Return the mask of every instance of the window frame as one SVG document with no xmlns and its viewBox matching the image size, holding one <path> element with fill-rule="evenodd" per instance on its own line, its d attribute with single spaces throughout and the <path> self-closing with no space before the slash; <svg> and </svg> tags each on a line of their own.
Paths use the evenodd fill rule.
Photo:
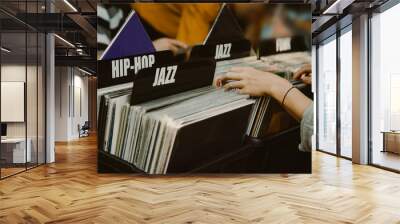
<svg viewBox="0 0 400 224">
<path fill-rule="evenodd" d="M 352 32 L 352 22 L 343 27 L 339 29 L 333 34 L 322 40 L 317 43 L 315 48 L 316 50 L 315 54 L 316 56 L 316 73 L 315 71 L 316 76 L 315 81 L 316 79 L 316 94 L 315 92 L 316 104 L 315 102 L 316 108 L 316 150 L 321 152 L 349 160 L 353 158 L 342 155 L 341 150 L 341 127 L 340 106 L 341 102 L 340 91 L 341 71 L 340 59 L 340 37 L 348 32 Z M 318 90 L 320 80 L 319 69 L 319 50 L 321 43 L 326 43 L 331 41 L 336 41 L 336 62 L 335 60 L 336 66 L 336 149 L 335 153 L 330 152 L 326 150 L 320 148 L 319 137 L 319 128 L 320 116 L 318 112 L 320 104 L 319 106 L 318 100 L 321 94 Z"/>
<path fill-rule="evenodd" d="M 368 67 L 367 71 L 368 89 L 368 118 L 368 150 L 367 155 L 368 155 L 367 159 L 368 165 L 379 168 L 385 170 L 397 173 L 400 173 L 400 170 L 381 165 L 373 162 L 373 155 L 374 151 L 373 146 L 373 137 L 372 122 L 373 124 L 372 117 L 373 115 L 372 110 L 373 104 L 372 106 L 372 101 L 373 97 L 372 96 L 373 92 L 372 83 L 372 78 L 373 74 L 372 73 L 373 69 L 372 64 L 372 53 L 373 53 L 372 49 L 373 45 L 372 40 L 373 42 L 372 27 L 372 20 L 375 14 L 380 14 L 400 4 L 400 0 L 389 0 L 377 8 L 372 10 L 368 11 L 368 29 L 367 33 L 368 43 Z"/>
</svg>

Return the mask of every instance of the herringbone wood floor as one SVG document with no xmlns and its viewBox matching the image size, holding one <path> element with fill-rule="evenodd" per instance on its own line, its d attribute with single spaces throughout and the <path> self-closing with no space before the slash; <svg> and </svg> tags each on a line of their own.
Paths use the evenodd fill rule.
<svg viewBox="0 0 400 224">
<path fill-rule="evenodd" d="M 40 167 L 7 179 L 0 181 L 0 223 L 173 223 L 382 223 L 400 223 L 400 175 L 367 166 L 352 165 L 351 162 L 318 152 L 313 153 L 313 175 L 247 175 L 176 177 L 137 177 L 130 175 L 100 175 L 96 173 L 96 145 L 94 137 L 66 144 L 57 144 L 57 163 Z"/>
</svg>

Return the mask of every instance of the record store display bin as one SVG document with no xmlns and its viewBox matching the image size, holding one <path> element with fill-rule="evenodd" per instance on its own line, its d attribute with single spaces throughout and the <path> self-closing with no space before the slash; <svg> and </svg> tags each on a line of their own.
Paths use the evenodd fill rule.
<svg viewBox="0 0 400 224">
<path fill-rule="evenodd" d="M 293 74 L 303 66 L 311 63 L 310 51 L 303 36 L 284 37 L 268 39 L 260 43 L 256 52 L 252 45 L 244 36 L 228 7 L 223 7 L 220 13 L 203 44 L 193 46 L 184 56 L 167 51 L 153 51 L 150 46 L 145 53 L 122 52 L 126 50 L 115 43 L 123 43 L 124 32 L 114 38 L 114 45 L 106 49 L 98 65 L 100 73 L 98 85 L 99 118 L 98 173 L 135 173 L 144 175 L 175 174 L 181 175 L 197 173 L 209 174 L 232 173 L 311 173 L 311 153 L 299 151 L 300 135 L 300 123 L 290 116 L 272 96 L 252 97 L 213 87 L 219 77 L 225 74 L 233 67 L 249 67 L 265 71 L 275 68 L 275 74 L 286 79 L 295 87 L 311 98 L 311 87 L 293 79 Z M 138 18 L 132 12 L 127 24 L 140 26 Z M 229 36 L 225 30 L 229 23 Z"/>
<path fill-rule="evenodd" d="M 311 156 L 309 152 L 298 151 L 298 146 L 300 142 L 300 125 L 281 107 L 280 103 L 269 97 L 264 97 L 253 100 L 261 102 L 253 105 L 252 113 L 246 112 L 240 116 L 232 114 L 233 118 L 216 119 L 208 118 L 210 127 L 201 128 L 191 132 L 192 139 L 215 139 L 210 142 L 200 145 L 187 144 L 176 153 L 172 153 L 171 158 L 164 174 L 216 173 L 311 173 Z M 132 105 L 154 99 L 173 94 L 180 93 L 208 85 L 219 75 L 225 73 L 231 66 L 249 66 L 261 69 L 265 66 L 280 66 L 289 71 L 278 75 L 290 80 L 294 70 L 309 60 L 308 54 L 297 49 L 292 52 L 283 52 L 284 58 L 277 57 L 277 52 L 268 52 L 264 53 L 271 56 L 250 56 L 250 50 L 247 50 L 247 55 L 243 53 L 243 41 L 231 41 L 233 49 L 238 49 L 239 56 L 233 53 L 228 60 L 209 60 L 209 55 L 211 55 L 218 44 L 210 44 L 197 47 L 192 52 L 196 52 L 188 63 L 176 60 L 172 64 L 177 63 L 179 68 L 175 79 L 183 79 L 178 77 L 191 77 L 190 80 L 184 81 L 182 87 L 177 84 L 172 88 L 157 92 L 143 87 L 151 84 L 154 77 L 149 80 L 145 77 L 154 75 L 156 69 L 150 68 L 139 71 L 134 82 L 133 89 L 128 91 L 129 94 L 134 94 L 133 101 L 141 101 L 129 103 Z M 114 155 L 118 148 L 113 154 L 111 149 L 98 151 L 98 172 L 103 173 L 132 173 L 153 174 L 158 172 L 146 172 L 129 162 Z M 300 82 L 291 80 L 292 84 L 306 95 L 312 99 L 311 87 Z M 215 137 L 208 135 L 207 129 L 212 126 L 218 129 L 213 133 L 226 133 Z M 165 52 L 157 52 L 155 62 L 159 62 L 161 58 L 165 58 Z M 241 137 L 236 132 L 228 133 L 227 131 L 235 129 L 248 133 Z M 100 68 L 104 71 L 111 70 L 107 64 Z M 251 116 L 250 114 L 256 115 L 247 122 L 242 118 Z M 99 135 L 101 139 L 107 139 L 100 131 Z M 298 43 L 297 39 L 293 37 L 292 42 Z M 239 44 L 242 49 L 235 47 L 235 43 Z M 245 44 L 249 49 L 251 45 Z M 285 64 L 280 64 L 283 59 Z M 208 79 L 205 74 L 209 74 Z M 102 113 L 100 108 L 100 118 Z"/>
</svg>

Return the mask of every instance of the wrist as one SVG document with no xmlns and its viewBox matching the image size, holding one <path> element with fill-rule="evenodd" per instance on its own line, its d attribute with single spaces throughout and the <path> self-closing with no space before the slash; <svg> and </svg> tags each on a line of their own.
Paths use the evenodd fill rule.
<svg viewBox="0 0 400 224">
<path fill-rule="evenodd" d="M 279 82 L 275 83 L 277 84 L 271 87 L 271 94 L 270 94 L 273 98 L 279 102 L 281 102 L 282 101 L 284 96 L 288 90 L 292 87 L 292 84 L 287 80 L 282 78 Z"/>
</svg>

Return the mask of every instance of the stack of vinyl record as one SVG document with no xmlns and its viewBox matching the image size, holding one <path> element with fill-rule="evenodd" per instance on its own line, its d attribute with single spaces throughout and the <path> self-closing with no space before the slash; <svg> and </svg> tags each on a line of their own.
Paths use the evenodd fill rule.
<svg viewBox="0 0 400 224">
<path fill-rule="evenodd" d="M 220 61 L 216 63 L 216 69 L 214 79 L 221 75 L 225 74 L 227 72 L 233 67 L 251 67 L 263 70 L 264 69 L 266 69 L 266 67 L 261 60 L 258 60 L 256 56 L 249 56 L 247 57 L 235 59 L 230 60 Z"/>
<path fill-rule="evenodd" d="M 212 87 L 205 87 L 131 106 L 128 102 L 122 106 L 120 111 L 116 111 L 115 107 L 126 101 L 128 95 L 109 98 L 108 102 L 111 107 L 107 110 L 111 119 L 107 119 L 105 129 L 105 139 L 111 139 L 105 142 L 103 149 L 113 155 L 121 159 L 133 164 L 138 168 L 150 174 L 165 174 L 168 169 L 172 154 L 184 150 L 191 150 L 191 146 L 184 143 L 191 142 L 191 145 L 202 145 L 202 142 L 195 142 L 196 135 L 204 135 L 203 131 L 204 127 L 224 129 L 222 124 L 215 126 L 215 122 L 211 122 L 211 118 L 224 117 L 232 121 L 237 120 L 238 123 L 246 124 L 248 116 L 254 101 L 245 95 L 240 95 L 232 91 L 227 92 L 221 89 L 216 89 Z M 240 135 L 244 135 L 244 130 L 236 130 Z M 225 133 L 228 134 L 233 130 L 226 130 Z M 209 141 L 206 138 L 201 141 Z M 238 110 L 241 115 L 238 117 Z M 213 138 L 219 138 L 217 135 Z M 240 118 L 245 120 L 239 121 Z"/>
<path fill-rule="evenodd" d="M 102 95 L 100 99 L 98 119 L 98 143 L 99 149 L 110 152 L 115 150 L 116 145 L 115 144 L 114 137 L 116 133 L 117 128 L 119 124 L 121 111 L 123 105 L 129 103 L 132 92 L 132 88 L 123 88 Z"/>
<path fill-rule="evenodd" d="M 274 71 L 279 71 L 278 75 L 279 74 L 289 80 L 293 79 L 293 75 L 298 69 L 307 64 L 310 64 L 311 60 L 311 57 L 309 52 L 292 52 L 288 53 L 284 53 L 276 54 L 268 56 L 261 57 L 261 59 L 264 65 L 265 66 L 269 68 Z"/>
</svg>

